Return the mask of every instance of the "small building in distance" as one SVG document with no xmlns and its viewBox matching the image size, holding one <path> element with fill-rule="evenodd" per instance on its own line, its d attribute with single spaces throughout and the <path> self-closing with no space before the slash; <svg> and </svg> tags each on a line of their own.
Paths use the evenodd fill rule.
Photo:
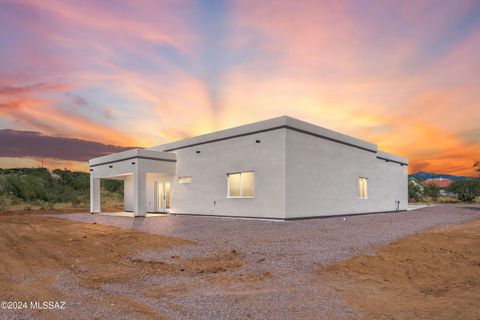
<svg viewBox="0 0 480 320">
<path fill-rule="evenodd" d="M 451 179 L 443 178 L 430 178 L 432 179 L 427 179 L 422 182 L 422 184 L 423 186 L 432 185 L 442 189 L 446 188 L 453 182 Z"/>
</svg>

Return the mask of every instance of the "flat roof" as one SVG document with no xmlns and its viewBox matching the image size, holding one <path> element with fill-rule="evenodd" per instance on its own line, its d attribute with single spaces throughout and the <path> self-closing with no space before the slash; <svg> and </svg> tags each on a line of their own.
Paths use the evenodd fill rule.
<svg viewBox="0 0 480 320">
<path fill-rule="evenodd" d="M 100 157 L 89 160 L 90 167 L 104 164 L 111 163 L 137 158 L 158 160 L 165 161 L 176 161 L 176 154 L 174 153 L 163 152 L 155 150 L 138 148 L 134 148 L 129 150 Z"/>
<path fill-rule="evenodd" d="M 283 128 L 287 128 L 311 134 L 331 140 L 347 144 L 371 151 L 376 152 L 378 147 L 374 144 L 358 139 L 303 121 L 287 116 L 281 116 L 271 119 L 257 122 L 232 128 L 226 129 L 173 142 L 164 144 L 151 148 L 152 150 L 167 151 L 171 151 L 188 147 L 237 137 L 267 131 Z"/>
<path fill-rule="evenodd" d="M 287 116 L 281 116 L 274 118 L 223 130 L 193 137 L 170 143 L 164 144 L 150 148 L 149 150 L 154 150 L 166 152 L 174 151 L 180 149 L 228 139 L 268 131 L 284 128 L 300 132 L 343 144 L 362 149 L 371 152 L 376 153 L 378 158 L 403 164 L 408 164 L 408 159 L 378 150 L 376 144 L 371 143 L 343 134 L 300 120 Z"/>
</svg>

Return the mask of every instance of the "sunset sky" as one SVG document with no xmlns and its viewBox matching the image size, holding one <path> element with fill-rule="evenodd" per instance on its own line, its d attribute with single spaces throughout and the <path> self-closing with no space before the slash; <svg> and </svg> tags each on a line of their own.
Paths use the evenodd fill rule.
<svg viewBox="0 0 480 320">
<path fill-rule="evenodd" d="M 42 160 L 45 166 L 86 170 L 89 158 L 135 146 L 148 147 L 174 140 L 282 115 L 288 115 L 378 144 L 380 149 L 409 157 L 409 172 L 423 171 L 474 176 L 473 161 L 480 160 L 480 1 L 338 1 L 183 1 L 140 0 L 130 1 L 18 1 L 0 0 L 0 167 L 37 166 Z"/>
</svg>

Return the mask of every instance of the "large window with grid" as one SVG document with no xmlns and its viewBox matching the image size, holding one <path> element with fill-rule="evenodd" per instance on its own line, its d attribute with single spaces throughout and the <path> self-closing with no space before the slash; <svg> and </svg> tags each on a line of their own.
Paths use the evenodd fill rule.
<svg viewBox="0 0 480 320">
<path fill-rule="evenodd" d="M 228 188 L 227 195 L 230 198 L 253 198 L 255 195 L 255 172 L 238 172 L 234 173 L 227 173 L 228 184 Z"/>
</svg>

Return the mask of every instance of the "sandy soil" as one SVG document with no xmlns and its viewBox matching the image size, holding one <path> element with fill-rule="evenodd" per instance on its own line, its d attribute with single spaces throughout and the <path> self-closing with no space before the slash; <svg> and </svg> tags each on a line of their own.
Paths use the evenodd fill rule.
<svg viewBox="0 0 480 320">
<path fill-rule="evenodd" d="M 56 276 L 63 274 L 76 280 L 76 285 L 81 288 L 95 291 L 105 285 L 132 285 L 141 281 L 143 275 L 168 274 L 214 274 L 237 268 L 243 264 L 243 260 L 236 251 L 220 252 L 210 256 L 194 257 L 183 261 L 172 255 L 169 261 L 145 261 L 134 257 L 137 253 L 151 249 L 159 250 L 192 243 L 190 241 L 126 230 L 94 224 L 87 224 L 23 213 L 0 215 L 0 284 L 2 301 L 56 301 L 60 300 L 86 304 L 90 310 L 103 310 L 107 315 L 110 309 L 115 309 L 119 315 L 127 313 L 131 316 L 154 318 L 162 318 L 162 315 L 143 304 L 119 294 L 115 296 L 102 296 L 99 300 L 92 296 L 78 297 L 78 293 L 68 288 L 59 288 L 56 284 Z M 66 315 L 55 311 L 34 312 L 29 310 L 16 315 L 40 316 L 42 318 L 61 318 Z M 158 286 L 152 286 L 150 291 L 157 295 L 166 294 L 167 289 L 157 290 Z M 182 288 L 167 288 L 170 293 L 181 294 Z M 3 316 L 8 316 L 8 311 L 0 311 Z"/>
<path fill-rule="evenodd" d="M 480 319 L 480 221 L 435 229 L 409 237 L 380 248 L 374 256 L 361 256 L 318 269 L 319 275 L 328 280 L 330 284 L 343 294 L 350 306 L 358 310 L 365 319 Z"/>
<path fill-rule="evenodd" d="M 288 223 L 179 217 L 156 218 L 141 220 L 104 216 L 94 216 L 101 220 L 109 219 L 130 226 L 151 228 L 171 236 L 147 233 L 98 224 L 94 221 L 85 223 L 43 216 L 27 212 L 0 214 L 0 301 L 67 301 L 67 308 L 64 312 L 43 310 L 0 311 L 0 319 L 18 319 L 36 317 L 48 319 L 78 318 L 85 319 L 164 319 L 169 318 L 236 319 L 240 318 L 271 319 L 309 318 L 350 319 L 358 316 L 367 319 L 480 319 L 480 220 L 463 224 L 436 228 L 376 248 L 376 255 L 363 255 L 332 264 L 332 259 L 338 257 L 356 243 L 387 243 L 382 235 L 409 229 L 423 221 L 456 221 L 439 219 L 444 213 L 446 218 L 457 215 L 471 220 L 480 208 L 437 207 L 416 210 L 402 215 L 378 215 L 350 218 L 345 221 L 339 218 L 303 221 Z M 363 245 L 351 252 L 374 252 Z M 185 241 L 186 235 L 193 237 Z"/>
</svg>

